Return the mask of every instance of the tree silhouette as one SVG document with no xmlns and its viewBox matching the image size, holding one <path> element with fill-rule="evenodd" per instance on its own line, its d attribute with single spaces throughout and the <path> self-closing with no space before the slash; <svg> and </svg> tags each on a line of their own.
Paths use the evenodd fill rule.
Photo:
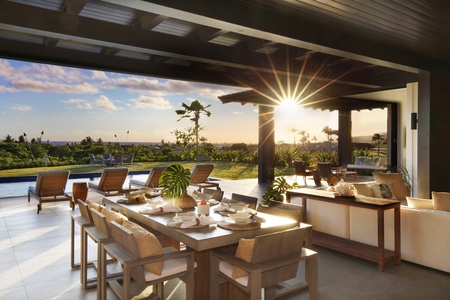
<svg viewBox="0 0 450 300">
<path fill-rule="evenodd" d="M 179 121 L 184 118 L 189 118 L 190 121 L 194 122 L 194 131 L 196 146 L 196 150 L 198 150 L 199 140 L 199 136 L 200 126 L 199 122 L 201 115 L 206 115 L 208 118 L 211 114 L 211 112 L 207 110 L 205 110 L 211 106 L 212 105 L 207 105 L 205 106 L 201 104 L 198 100 L 195 100 L 189 105 L 182 103 L 183 110 L 176 110 L 177 115 L 182 116 L 176 121 Z"/>
<path fill-rule="evenodd" d="M 381 155 L 380 154 L 380 148 L 381 144 L 384 140 L 384 139 L 383 135 L 382 135 L 378 133 L 377 133 L 372 136 L 372 141 L 374 141 L 377 145 L 377 156 Z"/>
</svg>

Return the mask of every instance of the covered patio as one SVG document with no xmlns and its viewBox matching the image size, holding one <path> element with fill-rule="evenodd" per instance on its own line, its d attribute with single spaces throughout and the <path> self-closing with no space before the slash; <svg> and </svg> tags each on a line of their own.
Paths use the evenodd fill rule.
<svg viewBox="0 0 450 300">
<path fill-rule="evenodd" d="M 83 290 L 80 284 L 80 270 L 70 270 L 70 215 L 79 213 L 77 209 L 73 212 L 66 203 L 49 203 L 38 216 L 35 210 L 35 202 L 27 203 L 26 196 L 22 197 L 6 198 L 0 200 L 0 230 L 2 254 L 0 273 L 0 298 L 5 299 L 35 300 L 46 299 L 97 299 L 96 289 Z M 320 247 L 313 246 L 319 253 L 319 299 L 397 299 L 401 300 L 422 299 L 448 299 L 450 274 L 403 261 L 399 267 L 392 262 L 387 264 L 385 273 L 377 271 L 376 263 L 370 262 Z M 260 199 L 266 188 L 255 179 L 230 181 L 221 179 L 221 186 L 227 196 L 232 191 L 256 196 Z M 183 285 L 173 281 L 167 284 L 167 299 L 184 299 L 185 295 Z M 284 299 L 308 299 L 308 292 L 293 295 Z M 102 195 L 90 192 L 88 199 L 101 201 Z M 304 265 L 299 265 L 298 278 L 304 278 Z M 108 299 L 117 299 L 114 293 L 108 289 Z M 94 255 L 96 248 L 94 244 L 90 244 L 90 255 Z M 288 180 L 295 179 L 291 176 Z M 307 183 L 312 186 L 312 182 Z"/>
</svg>

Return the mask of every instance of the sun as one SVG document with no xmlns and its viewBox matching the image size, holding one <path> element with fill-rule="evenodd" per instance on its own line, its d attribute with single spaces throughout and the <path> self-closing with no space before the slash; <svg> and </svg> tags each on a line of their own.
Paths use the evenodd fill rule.
<svg viewBox="0 0 450 300">
<path fill-rule="evenodd" d="M 298 110 L 299 106 L 299 103 L 292 98 L 286 98 L 282 100 L 276 108 L 276 110 L 281 111 L 289 112 Z"/>
</svg>

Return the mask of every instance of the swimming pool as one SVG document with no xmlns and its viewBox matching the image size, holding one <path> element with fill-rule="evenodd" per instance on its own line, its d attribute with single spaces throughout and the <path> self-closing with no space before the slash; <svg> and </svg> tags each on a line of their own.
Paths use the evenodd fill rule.
<svg viewBox="0 0 450 300">
<path fill-rule="evenodd" d="M 34 186 L 36 182 L 36 176 L 19 179 L 17 178 L 9 178 L 10 180 L 6 178 L 2 178 L 0 185 L 0 198 L 19 197 L 27 196 L 29 186 Z M 100 180 L 101 173 L 97 174 L 71 174 L 66 187 L 66 192 L 71 194 L 73 183 L 78 182 L 94 182 Z M 125 181 L 124 186 L 128 186 L 130 179 L 145 181 L 148 176 L 148 171 L 143 172 L 137 172 L 128 175 Z"/>
</svg>

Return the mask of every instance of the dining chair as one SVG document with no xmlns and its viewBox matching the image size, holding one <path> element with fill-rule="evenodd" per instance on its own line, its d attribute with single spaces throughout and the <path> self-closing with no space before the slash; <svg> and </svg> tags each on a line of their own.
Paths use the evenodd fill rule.
<svg viewBox="0 0 450 300">
<path fill-rule="evenodd" d="M 104 252 L 101 257 L 101 267 L 102 276 L 104 279 L 104 261 L 106 253 L 117 261 L 121 263 L 123 270 L 123 279 L 109 281 L 110 288 L 123 300 L 129 300 L 132 296 L 131 286 L 132 278 L 138 285 L 140 290 L 153 285 L 153 291 L 159 299 L 164 299 L 164 282 L 171 279 L 178 278 L 185 282 L 186 288 L 186 299 L 190 300 L 194 299 L 194 272 L 196 266 L 194 260 L 194 253 L 189 250 L 177 251 L 169 247 L 163 248 L 152 234 L 140 226 L 130 221 L 121 225 L 113 221 L 111 224 L 111 232 L 113 237 L 114 243 L 104 243 Z M 162 253 L 148 248 L 150 247 L 158 248 L 162 248 Z M 153 251 L 161 254 L 151 254 Z M 106 289 L 106 284 L 101 286 Z"/>
<path fill-rule="evenodd" d="M 291 203 L 275 201 L 270 200 L 267 205 L 259 205 L 257 211 L 258 212 L 269 214 L 282 217 L 291 219 L 296 221 L 298 227 L 305 229 L 304 242 L 303 247 L 312 249 L 312 236 L 313 234 L 312 225 L 300 222 L 302 221 L 302 214 L 304 214 L 303 206 Z M 300 282 L 296 284 L 291 284 L 287 282 L 281 282 L 276 285 L 276 294 L 278 299 L 286 295 L 296 293 L 308 287 L 308 285 L 303 282 Z M 309 272 L 310 268 L 306 267 L 304 272 Z M 309 264 L 309 261 L 305 261 L 305 264 Z"/>
<path fill-rule="evenodd" d="M 293 164 L 295 171 L 295 179 L 297 183 L 297 176 L 302 176 L 304 180 L 304 184 L 306 185 L 306 179 L 309 175 L 309 177 L 313 177 L 313 171 L 307 170 L 305 165 L 304 161 L 300 160 L 295 160 L 294 159 Z"/>
<path fill-rule="evenodd" d="M 28 202 L 30 202 L 30 197 L 32 196 L 40 202 L 37 205 L 37 211 L 38 215 L 42 209 L 42 205 L 44 202 L 48 202 L 69 201 L 70 206 L 73 210 L 75 206 L 73 202 L 73 197 L 65 192 L 67 182 L 71 171 L 65 170 L 56 170 L 54 171 L 44 171 L 38 173 L 35 186 L 29 186 L 28 191 Z"/>
<path fill-rule="evenodd" d="M 110 226 L 113 221 L 122 223 L 126 218 L 126 217 L 116 212 L 110 211 L 104 207 L 91 207 L 89 209 L 94 226 L 86 226 L 82 236 L 82 240 L 83 246 L 81 250 L 81 256 L 80 279 L 82 285 L 85 289 L 88 288 L 97 287 L 97 291 L 100 298 L 104 299 L 102 292 L 106 290 L 106 281 L 109 280 L 122 278 L 122 270 L 120 264 L 115 261 L 105 259 L 101 260 L 104 250 L 103 246 L 107 243 L 113 242 Z M 88 277 L 87 268 L 89 264 L 88 259 L 88 237 L 97 244 L 97 251 L 96 260 L 93 265 L 97 264 L 97 276 Z M 101 273 L 100 267 L 102 266 L 106 269 L 108 264 L 108 272 Z M 105 284 L 104 288 L 103 290 L 101 284 Z"/>
<path fill-rule="evenodd" d="M 124 156 L 123 163 L 129 164 L 132 164 L 133 162 L 134 157 L 134 153 L 129 153 L 125 158 Z"/>
<path fill-rule="evenodd" d="M 204 194 L 207 194 L 212 196 L 212 200 L 213 199 L 220 202 L 220 200 L 221 202 L 224 194 L 224 191 L 220 190 L 216 190 L 212 189 L 204 188 L 203 191 Z"/>
<path fill-rule="evenodd" d="M 241 202 L 248 204 L 248 208 L 256 210 L 256 209 L 258 202 L 258 198 L 256 197 L 245 195 L 234 193 L 232 193 L 231 198 L 231 200 L 233 200 Z"/>
<path fill-rule="evenodd" d="M 86 226 L 94 226 L 88 205 L 87 203 L 79 199 L 77 199 L 78 206 L 80 211 L 80 215 L 72 215 L 71 218 L 71 268 L 80 268 L 81 260 L 80 258 L 80 263 L 75 263 L 75 224 L 78 224 L 80 228 L 80 250 L 84 248 L 83 239 L 81 238 L 84 234 L 83 232 Z"/>
<path fill-rule="evenodd" d="M 219 190 L 220 190 L 219 183 L 215 182 L 212 182 L 209 178 L 209 177 L 212 172 L 214 168 L 214 164 L 197 164 L 193 169 L 191 173 L 190 181 L 190 185 L 193 186 L 198 187 L 198 191 L 200 191 L 204 188 L 209 187 L 214 187 Z"/>
<path fill-rule="evenodd" d="M 319 171 L 320 177 L 321 178 L 325 180 L 329 184 L 336 185 L 339 180 L 341 176 L 340 168 L 337 168 L 333 170 L 332 166 L 330 162 L 318 162 L 317 165 Z"/>
<path fill-rule="evenodd" d="M 88 184 L 89 188 L 93 189 L 98 192 L 104 195 L 109 195 L 123 193 L 124 189 L 123 185 L 125 181 L 128 174 L 128 168 L 105 168 L 102 173 L 100 180 L 97 182 L 89 182 Z"/>
<path fill-rule="evenodd" d="M 309 260 L 306 282 L 308 284 L 309 298 L 314 300 L 318 298 L 318 263 L 317 252 L 303 247 L 302 248 L 305 231 L 304 229 L 297 227 L 290 229 L 274 233 L 257 236 L 253 239 L 241 239 L 235 255 L 219 250 L 213 250 L 210 254 L 211 265 L 210 276 L 210 299 L 220 299 L 220 285 L 226 283 L 231 285 L 250 294 L 250 299 L 262 299 L 262 288 L 264 288 L 264 300 L 276 299 L 276 285 L 281 282 L 297 277 L 298 266 L 300 261 Z"/>
<path fill-rule="evenodd" d="M 144 187 L 145 188 L 159 188 L 159 181 L 162 174 L 166 169 L 169 166 L 154 166 L 149 172 L 149 174 L 146 180 L 147 181 L 143 181 L 135 179 L 130 179 L 129 186 L 130 190 L 132 186 Z"/>
</svg>

